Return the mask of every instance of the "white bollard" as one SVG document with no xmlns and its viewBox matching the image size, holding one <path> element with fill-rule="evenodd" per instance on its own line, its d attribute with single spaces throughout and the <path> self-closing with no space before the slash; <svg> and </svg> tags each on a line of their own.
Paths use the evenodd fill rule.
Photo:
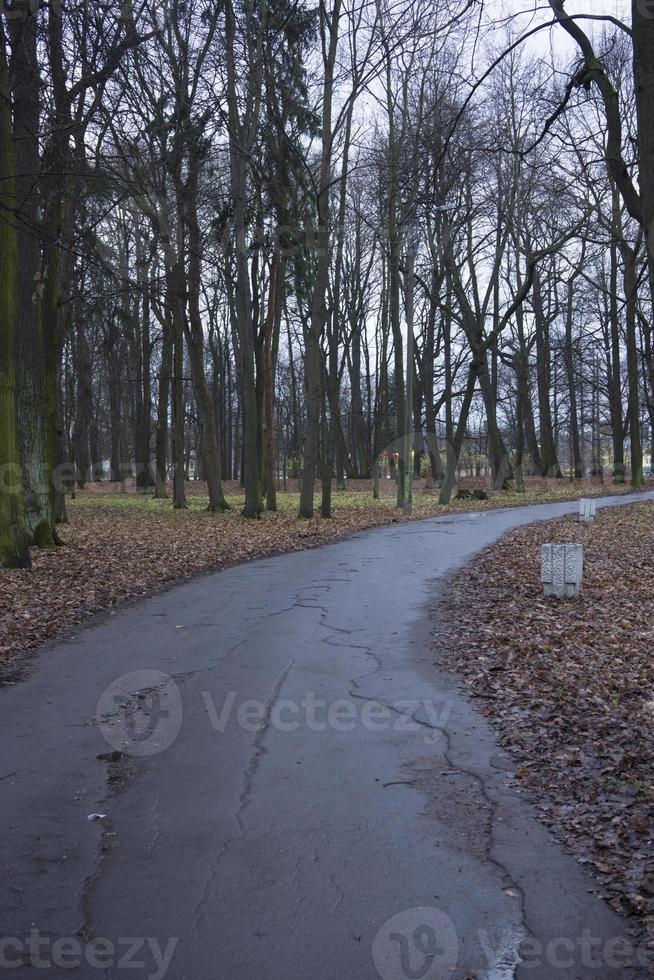
<svg viewBox="0 0 654 980">
<path fill-rule="evenodd" d="M 583 544 L 546 544 L 542 546 L 541 557 L 542 561 L 541 578 L 543 583 L 544 595 L 548 597 L 578 597 L 581 592 L 583 569 Z"/>
<path fill-rule="evenodd" d="M 596 514 L 597 502 L 593 499 L 582 498 L 579 502 L 579 518 L 581 522 L 591 523 L 593 522 Z"/>
</svg>

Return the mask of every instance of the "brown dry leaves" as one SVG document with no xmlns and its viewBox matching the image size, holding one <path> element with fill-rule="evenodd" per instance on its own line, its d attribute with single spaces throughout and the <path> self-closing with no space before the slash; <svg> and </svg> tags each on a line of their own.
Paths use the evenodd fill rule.
<svg viewBox="0 0 654 980">
<path fill-rule="evenodd" d="M 539 523 L 507 534 L 454 578 L 445 598 L 445 629 L 438 632 L 439 658 L 462 672 L 472 695 L 500 732 L 500 741 L 516 756 L 518 780 L 535 802 L 542 818 L 596 875 L 612 907 L 636 917 L 641 925 L 654 933 L 654 660 L 652 656 L 652 623 L 654 619 L 654 503 L 644 503 L 599 511 L 594 525 L 583 525 L 574 517 Z M 584 590 L 581 600 L 543 599 L 540 581 L 540 546 L 548 542 L 582 542 L 585 549 Z"/>
</svg>

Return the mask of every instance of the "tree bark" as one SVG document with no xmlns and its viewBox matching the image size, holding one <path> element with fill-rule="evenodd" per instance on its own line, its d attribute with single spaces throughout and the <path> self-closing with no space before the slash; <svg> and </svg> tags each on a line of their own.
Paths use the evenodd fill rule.
<svg viewBox="0 0 654 980">
<path fill-rule="evenodd" d="M 209 498 L 208 511 L 213 512 L 229 509 L 222 487 L 218 426 L 216 422 L 216 410 L 206 376 L 204 361 L 205 350 L 204 333 L 200 310 L 201 274 L 201 243 L 197 211 L 197 198 L 198 184 L 197 161 L 191 151 L 187 184 L 180 195 L 183 203 L 182 210 L 188 230 L 188 321 L 184 317 L 184 322 L 193 386 L 201 422 L 203 458 Z M 182 283 L 178 282 L 178 290 L 182 289 Z"/>
<path fill-rule="evenodd" d="M 4 214 L 0 227 L 0 459 L 2 466 L 0 485 L 0 568 L 13 567 L 22 568 L 30 566 L 30 558 L 23 500 L 23 485 L 19 451 L 15 361 L 16 353 L 18 256 L 15 222 L 11 217 L 16 207 L 16 164 L 12 129 L 10 96 L 4 30 L 0 18 L 0 201 Z"/>
<path fill-rule="evenodd" d="M 52 547 L 56 542 L 51 507 L 51 489 L 48 469 L 45 421 L 45 360 L 40 306 L 42 289 L 40 274 L 39 242 L 36 233 L 38 198 L 33 189 L 41 170 L 41 163 L 38 140 L 40 129 L 40 78 L 37 55 L 37 20 L 29 0 L 17 0 L 8 22 L 11 44 L 10 78 L 14 112 L 14 139 L 16 166 L 16 198 L 18 215 L 16 229 L 18 256 L 18 404 L 19 432 L 23 470 L 25 516 L 30 541 L 42 547 Z"/>
<path fill-rule="evenodd" d="M 321 30 L 323 39 L 323 88 L 321 153 L 317 191 L 317 247 L 311 303 L 311 316 L 305 332 L 305 366 L 306 422 L 299 516 L 305 518 L 313 517 L 315 481 L 319 458 L 319 435 L 322 401 L 322 370 L 320 344 L 324 334 L 327 317 L 327 294 L 330 260 L 329 234 L 330 226 L 330 198 L 333 148 L 332 115 L 334 87 L 334 74 L 339 35 L 339 25 L 341 13 L 341 0 L 335 0 L 329 18 L 321 0 L 320 9 Z"/>
<path fill-rule="evenodd" d="M 164 499 L 168 497 L 167 470 L 168 424 L 168 415 L 172 368 L 173 331 L 172 324 L 168 311 L 166 311 L 162 326 L 162 342 L 157 404 L 157 416 L 155 440 L 155 498 Z"/>
<path fill-rule="evenodd" d="M 277 511 L 276 490 L 276 452 L 274 422 L 274 380 L 273 357 L 273 335 L 280 288 L 278 281 L 280 266 L 278 251 L 274 251 L 271 263 L 268 305 L 265 327 L 264 348 L 265 419 L 266 423 L 266 506 L 269 511 Z"/>
</svg>

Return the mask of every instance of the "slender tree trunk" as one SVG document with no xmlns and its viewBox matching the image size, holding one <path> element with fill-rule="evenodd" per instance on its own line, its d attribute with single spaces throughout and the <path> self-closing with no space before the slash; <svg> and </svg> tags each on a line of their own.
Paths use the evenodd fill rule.
<svg viewBox="0 0 654 980">
<path fill-rule="evenodd" d="M 613 479 L 616 484 L 625 483 L 624 444 L 624 428 L 622 396 L 621 349 L 620 326 L 618 304 L 618 250 L 616 242 L 612 241 L 610 247 L 610 274 L 608 303 L 610 335 L 611 371 L 609 378 L 609 395 L 613 450 Z M 614 186 L 612 196 L 613 223 L 617 233 L 621 235 L 620 200 L 617 190 Z"/>
<path fill-rule="evenodd" d="M 160 371 L 157 405 L 157 417 L 155 443 L 155 490 L 154 497 L 164 499 L 168 497 L 167 471 L 168 424 L 169 397 L 171 385 L 170 381 L 172 370 L 173 326 L 167 313 L 162 326 L 162 341 Z"/>
<path fill-rule="evenodd" d="M 135 231 L 136 267 L 139 300 L 135 325 L 135 362 L 138 366 L 138 378 L 136 384 L 138 391 L 137 409 L 138 407 L 136 439 L 136 482 L 137 490 L 146 494 L 153 485 L 153 480 L 150 462 L 150 448 L 152 401 L 150 363 L 151 348 L 150 333 L 150 303 L 148 285 L 148 263 L 145 257 L 142 238 L 137 226 Z"/>
<path fill-rule="evenodd" d="M 79 488 L 83 489 L 89 477 L 89 440 L 88 425 L 91 412 L 92 387 L 90 358 L 87 341 L 84 331 L 84 326 L 78 321 L 75 326 L 75 356 L 73 362 L 77 384 L 75 423 L 73 433 L 74 458 L 76 470 L 76 480 Z"/>
<path fill-rule="evenodd" d="M 574 359 L 573 328 L 573 307 L 574 289 L 572 279 L 568 284 L 566 319 L 566 338 L 565 357 L 570 413 L 570 431 L 571 453 L 572 457 L 570 463 L 573 477 L 580 480 L 583 476 L 583 469 L 578 418 L 577 393 Z"/>
<path fill-rule="evenodd" d="M 624 277 L 626 336 L 628 387 L 628 409 L 631 457 L 631 486 L 641 486 L 644 481 L 642 448 L 640 430 L 640 388 L 639 363 L 637 343 L 637 269 L 636 252 L 622 240 L 621 246 L 624 268 Z"/>
<path fill-rule="evenodd" d="M 184 368 L 183 343 L 184 330 L 183 325 L 184 314 L 177 296 L 173 297 L 173 327 L 174 349 L 173 388 L 173 422 L 172 445 L 173 467 L 173 505 L 175 509 L 183 509 L 187 507 L 185 492 L 185 470 L 184 437 L 185 405 L 183 372 Z"/>
<path fill-rule="evenodd" d="M 278 251 L 274 251 L 271 263 L 268 305 L 265 328 L 264 347 L 265 418 L 266 424 L 266 506 L 269 511 L 277 511 L 276 490 L 276 452 L 274 422 L 274 381 L 273 358 L 273 335 L 278 303 L 278 295 L 281 291 L 278 281 L 280 266 Z"/>
<path fill-rule="evenodd" d="M 188 229 L 188 323 L 184 317 L 185 330 L 193 385 L 202 429 L 202 454 L 209 497 L 208 510 L 212 512 L 226 510 L 228 506 L 222 487 L 218 427 L 216 423 L 216 410 L 206 376 L 204 360 L 205 351 L 204 334 L 200 310 L 201 274 L 201 243 L 197 212 L 197 162 L 193 157 L 189 163 L 189 172 L 187 185 L 182 194 L 184 216 Z M 182 283 L 178 282 L 178 303 L 182 304 L 184 292 Z M 183 272 L 178 265 L 178 276 Z"/>
</svg>

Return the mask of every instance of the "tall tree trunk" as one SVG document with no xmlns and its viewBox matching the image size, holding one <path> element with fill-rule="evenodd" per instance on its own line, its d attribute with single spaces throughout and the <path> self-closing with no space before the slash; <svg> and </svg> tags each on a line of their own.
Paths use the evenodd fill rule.
<svg viewBox="0 0 654 980">
<path fill-rule="evenodd" d="M 632 25 L 634 78 L 637 114 L 637 130 L 639 157 L 640 218 L 645 235 L 651 298 L 654 305 L 654 75 L 654 16 L 651 3 L 646 0 L 632 0 Z M 635 217 L 633 204 L 626 200 L 629 211 Z"/>
<path fill-rule="evenodd" d="M 184 333 L 183 322 L 184 313 L 180 306 L 179 298 L 175 295 L 173 299 L 173 327 L 174 349 L 173 388 L 173 422 L 172 445 L 173 467 L 173 505 L 175 509 L 183 509 L 187 507 L 185 492 L 185 468 L 184 441 L 185 404 L 183 371 L 184 367 L 183 340 Z"/>
<path fill-rule="evenodd" d="M 0 567 L 28 567 L 30 563 L 23 499 L 23 490 L 17 426 L 16 379 L 17 288 L 18 270 L 18 256 L 15 221 L 5 217 L 0 223 L 0 459 L 3 471 L 0 483 Z M 0 17 L 0 203 L 5 215 L 11 215 L 16 208 L 15 181 L 16 168 L 11 119 L 11 109 L 5 39 L 2 22 Z"/>
<path fill-rule="evenodd" d="M 184 320 L 192 379 L 202 430 L 202 452 L 209 497 L 208 510 L 212 512 L 229 509 L 222 487 L 220 456 L 216 410 L 206 376 L 204 360 L 205 351 L 204 334 L 200 310 L 201 274 L 201 243 L 197 212 L 197 160 L 191 155 L 187 185 L 183 192 L 183 210 L 188 229 L 188 321 Z M 179 303 L 182 303 L 183 285 L 179 281 L 178 288 Z"/>
<path fill-rule="evenodd" d="M 512 469 L 509 454 L 502 436 L 497 419 L 497 392 L 494 386 L 488 367 L 488 360 L 486 352 L 479 350 L 475 356 L 475 364 L 478 375 L 480 388 L 484 404 L 488 436 L 488 452 L 490 459 L 492 483 L 494 489 L 502 489 L 512 474 Z"/>
<path fill-rule="evenodd" d="M 157 417 L 155 441 L 155 497 L 163 499 L 168 497 L 167 472 L 168 422 L 169 399 L 171 384 L 173 344 L 173 326 L 167 311 L 162 326 L 162 343 L 157 405 Z"/>
<path fill-rule="evenodd" d="M 227 47 L 227 90 L 229 137 L 230 186 L 232 200 L 236 271 L 235 298 L 235 316 L 239 342 L 243 439 L 243 473 L 245 494 L 244 517 L 257 518 L 263 510 L 261 491 L 258 445 L 258 419 L 254 356 L 254 339 L 246 246 L 247 224 L 247 196 L 249 161 L 249 152 L 256 136 L 259 107 L 259 92 L 253 92 L 253 85 L 261 84 L 261 64 L 251 64 L 244 109 L 241 111 L 240 84 L 234 53 L 236 40 L 236 19 L 232 0 L 227 0 L 225 7 L 225 24 Z M 247 8 L 246 15 L 248 29 L 255 30 Z"/>
<path fill-rule="evenodd" d="M 42 547 L 51 547 L 56 543 L 51 507 L 51 489 L 48 468 L 45 421 L 45 360 L 40 310 L 41 292 L 39 243 L 35 233 L 38 201 L 34 188 L 41 170 L 38 136 L 40 129 L 40 80 L 37 56 L 37 20 L 29 0 L 17 0 L 8 21 L 12 50 L 10 73 L 14 112 L 14 138 L 16 165 L 16 196 L 18 216 L 16 231 L 18 254 L 18 401 L 19 433 L 22 457 L 26 524 L 31 542 Z"/>
<path fill-rule="evenodd" d="M 323 371 L 320 347 L 327 319 L 327 294 L 330 260 L 329 234 L 330 228 L 330 195 L 332 179 L 332 154 L 333 150 L 332 111 L 334 88 L 334 73 L 338 44 L 342 0 L 335 0 L 329 17 L 321 1 L 320 18 L 323 43 L 323 64 L 324 68 L 320 166 L 317 190 L 317 250 L 311 302 L 311 318 L 305 332 L 305 361 L 306 425 L 299 511 L 300 517 L 309 518 L 313 516 L 315 479 L 319 458 L 319 433 L 321 416 Z"/>
<path fill-rule="evenodd" d="M 570 416 L 570 436 L 572 455 L 570 462 L 573 477 L 580 480 L 583 476 L 583 470 L 578 415 L 573 335 L 574 309 L 573 303 L 574 297 L 574 284 L 572 278 L 568 283 L 566 318 L 566 336 L 565 359 L 568 389 Z"/>
<path fill-rule="evenodd" d="M 278 282 L 280 268 L 279 256 L 276 249 L 271 260 L 270 280 L 264 342 L 264 369 L 266 444 L 265 458 L 266 462 L 266 506 L 269 511 L 277 511 L 276 490 L 276 452 L 274 422 L 274 380 L 273 357 L 273 336 L 278 304 L 278 296 L 281 292 L 281 288 Z"/>
<path fill-rule="evenodd" d="M 610 349 L 611 371 L 609 377 L 609 401 L 613 448 L 613 479 L 616 484 L 625 483 L 624 444 L 624 427 L 622 397 L 621 351 L 620 324 L 618 305 L 618 248 L 615 239 L 610 246 L 610 272 L 608 306 L 610 337 Z M 622 233 L 619 195 L 614 185 L 612 191 L 612 214 L 616 237 L 620 237 Z"/>
<path fill-rule="evenodd" d="M 135 231 L 136 259 L 136 268 L 139 298 L 136 320 L 136 362 L 138 369 L 137 385 L 139 396 L 137 403 L 138 411 L 136 450 L 136 486 L 139 491 L 148 492 L 153 484 L 153 480 L 150 462 L 150 448 L 152 401 L 150 357 L 151 353 L 150 326 L 150 303 L 148 277 L 148 263 L 145 257 L 142 238 L 138 226 Z"/>
<path fill-rule="evenodd" d="M 639 361 L 637 343 L 637 258 L 636 253 L 626 242 L 622 241 L 621 248 L 624 267 L 624 277 L 626 340 L 628 385 L 628 409 L 631 457 L 631 485 L 638 486 L 643 485 L 643 460 L 640 429 L 640 386 Z"/>
<path fill-rule="evenodd" d="M 541 475 L 546 476 L 562 477 L 555 445 L 550 400 L 552 382 L 551 367 L 550 329 L 543 303 L 540 275 L 535 271 L 533 285 L 533 300 L 536 334 L 537 376 L 538 400 L 540 427 L 540 441 Z"/>
<path fill-rule="evenodd" d="M 63 252 L 62 243 L 71 243 L 76 209 L 79 205 L 83 176 L 86 169 L 84 127 L 76 128 L 72 118 L 71 103 L 66 85 L 68 67 L 64 51 L 62 12 L 55 0 L 48 0 L 48 53 L 54 108 L 54 115 L 44 153 L 41 187 L 43 192 L 43 251 L 41 320 L 45 361 L 45 397 L 44 401 L 46 468 L 51 484 L 50 504 L 54 522 L 66 522 L 65 493 L 67 489 L 74 493 L 73 466 L 65 464 L 66 452 L 71 459 L 70 446 L 66 449 L 61 406 L 61 365 L 66 332 L 72 321 L 72 303 L 62 304 L 62 297 L 69 297 L 75 271 L 76 257 L 74 249 Z M 70 146 L 72 133 L 75 141 L 74 161 Z M 71 473 L 68 479 L 64 476 L 66 469 Z"/>
<path fill-rule="evenodd" d="M 77 383 L 75 423 L 73 433 L 74 460 L 76 469 L 76 477 L 78 488 L 83 489 L 89 477 L 89 435 L 88 430 L 91 411 L 92 388 L 91 369 L 89 350 L 83 324 L 78 320 L 75 326 L 75 340 L 74 344 L 75 354 L 73 362 Z"/>
</svg>

